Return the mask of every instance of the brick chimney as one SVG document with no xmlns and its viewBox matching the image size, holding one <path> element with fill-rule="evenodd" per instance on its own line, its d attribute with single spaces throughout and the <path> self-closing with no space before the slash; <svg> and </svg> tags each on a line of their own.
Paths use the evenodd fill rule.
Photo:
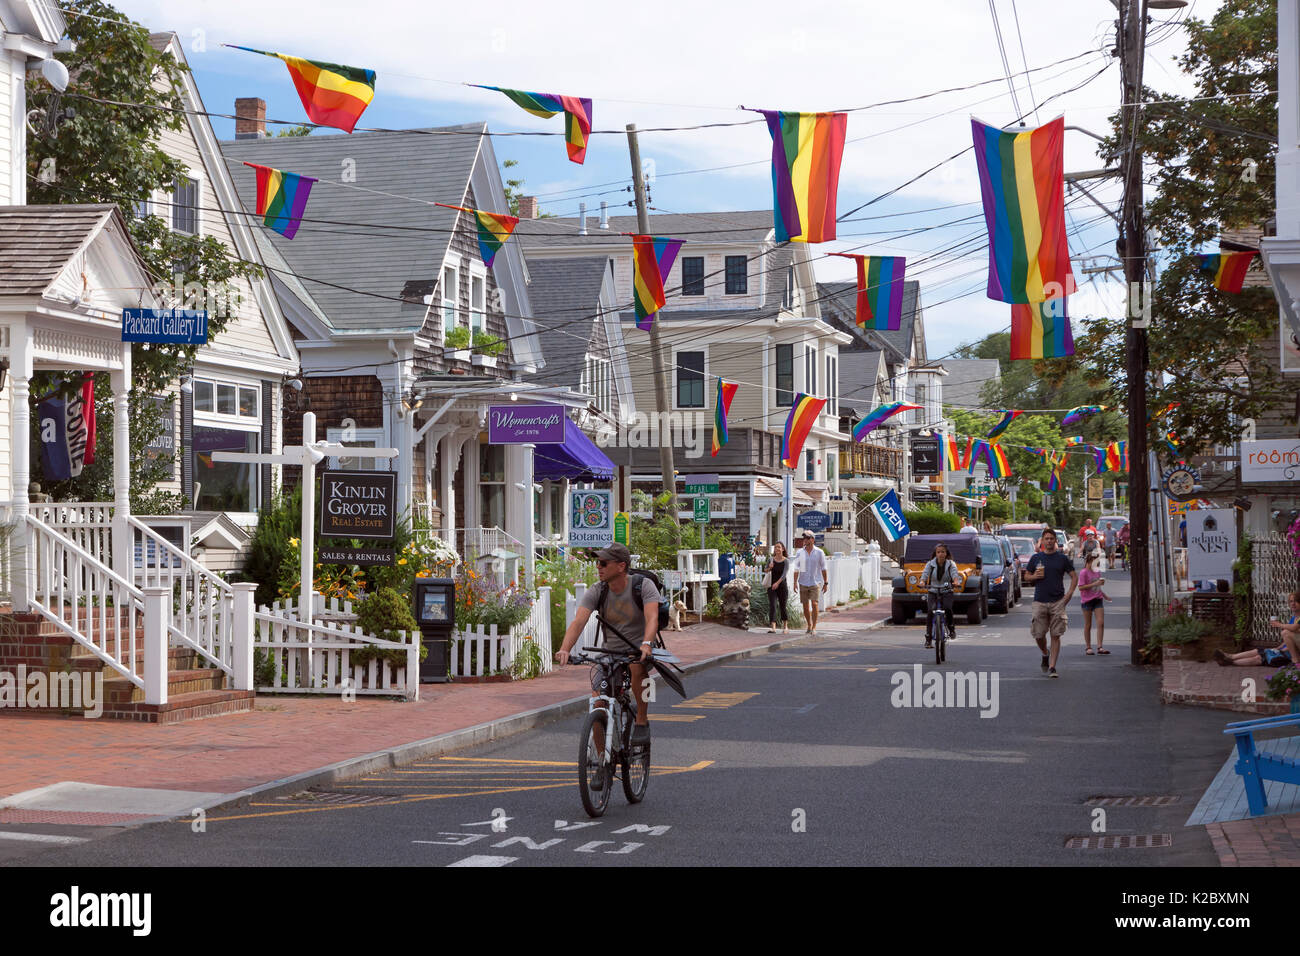
<svg viewBox="0 0 1300 956">
<path fill-rule="evenodd" d="M 265 124 L 266 112 L 266 104 L 263 99 L 254 97 L 247 97 L 235 99 L 236 123 L 236 139 L 258 139 L 267 137 Z"/>
<path fill-rule="evenodd" d="M 522 196 L 519 200 L 519 218 L 524 219 L 537 219 L 539 214 L 539 204 L 537 198 L 532 196 Z"/>
</svg>

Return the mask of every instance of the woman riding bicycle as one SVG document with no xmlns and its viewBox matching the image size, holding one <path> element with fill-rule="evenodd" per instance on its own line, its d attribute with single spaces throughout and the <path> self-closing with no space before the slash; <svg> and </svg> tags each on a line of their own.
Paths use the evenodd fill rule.
<svg viewBox="0 0 1300 956">
<path fill-rule="evenodd" d="M 926 563 L 921 576 L 921 587 L 927 590 L 927 620 L 925 648 L 932 648 L 932 618 L 937 608 L 938 603 L 942 602 L 948 630 L 950 635 L 955 637 L 955 628 L 953 622 L 953 593 L 956 582 L 956 565 L 951 559 L 947 546 L 939 542 L 935 547 L 930 560 Z"/>
</svg>

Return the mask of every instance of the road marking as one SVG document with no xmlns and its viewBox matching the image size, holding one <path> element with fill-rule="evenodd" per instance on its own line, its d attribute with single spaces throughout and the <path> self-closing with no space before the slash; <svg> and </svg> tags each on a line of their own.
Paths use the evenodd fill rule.
<svg viewBox="0 0 1300 956">
<path fill-rule="evenodd" d="M 703 718 L 707 715 L 699 714 L 662 714 L 660 715 L 655 715 L 653 719 L 656 723 L 661 722 L 692 722 Z M 683 705 L 673 705 L 677 707 Z"/>
<path fill-rule="evenodd" d="M 754 697 L 759 696 L 759 692 L 735 692 L 731 693 L 715 692 L 707 692 L 690 699 L 674 705 L 674 708 L 682 708 L 727 709 Z"/>
<path fill-rule="evenodd" d="M 507 866 L 520 858 L 503 856 L 485 855 L 472 855 L 447 865 L 449 867 L 500 867 Z"/>
<path fill-rule="evenodd" d="M 88 842 L 88 838 L 19 832 L 0 832 L 0 839 L 19 841 L 69 845 Z"/>
</svg>

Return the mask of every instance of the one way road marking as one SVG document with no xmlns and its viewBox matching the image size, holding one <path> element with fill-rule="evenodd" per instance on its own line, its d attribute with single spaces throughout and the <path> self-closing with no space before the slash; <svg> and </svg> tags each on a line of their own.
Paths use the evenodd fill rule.
<svg viewBox="0 0 1300 956">
<path fill-rule="evenodd" d="M 502 867 L 514 862 L 519 858 L 515 857 L 484 855 L 473 855 L 447 865 L 449 867 Z"/>
</svg>

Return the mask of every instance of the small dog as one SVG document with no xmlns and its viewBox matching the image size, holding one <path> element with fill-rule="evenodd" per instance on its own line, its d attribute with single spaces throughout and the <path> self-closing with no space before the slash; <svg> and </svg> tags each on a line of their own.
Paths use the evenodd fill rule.
<svg viewBox="0 0 1300 956">
<path fill-rule="evenodd" d="M 681 631 L 681 614 L 686 611 L 686 606 L 682 600 L 675 600 L 670 607 L 670 619 L 669 630 Z"/>
</svg>

